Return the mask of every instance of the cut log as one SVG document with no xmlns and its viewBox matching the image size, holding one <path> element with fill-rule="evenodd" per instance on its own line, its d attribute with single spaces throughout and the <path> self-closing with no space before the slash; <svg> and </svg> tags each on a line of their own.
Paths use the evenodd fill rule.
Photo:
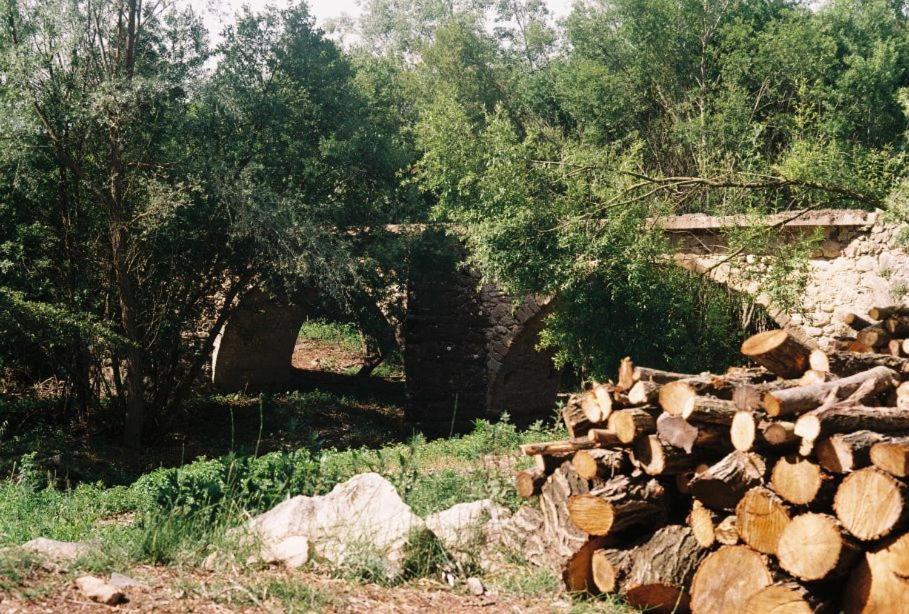
<svg viewBox="0 0 909 614">
<path fill-rule="evenodd" d="M 886 332 L 895 337 L 904 337 L 909 335 L 909 316 L 894 316 L 884 320 L 883 325 Z"/>
<path fill-rule="evenodd" d="M 636 479 L 621 475 L 611 479 L 603 485 L 587 493 L 571 497 L 568 502 L 568 514 L 573 525 L 589 535 L 604 536 L 641 524 L 661 522 L 666 516 L 665 497 L 665 489 L 655 480 Z"/>
<path fill-rule="evenodd" d="M 701 463 L 689 470 L 684 471 L 675 475 L 675 479 L 676 489 L 683 494 L 690 494 L 690 481 L 698 474 L 709 469 L 709 464 Z"/>
<path fill-rule="evenodd" d="M 894 388 L 899 384 L 898 374 L 888 367 L 874 367 L 874 368 L 834 381 L 808 386 L 801 386 L 769 392 L 764 395 L 763 405 L 769 417 L 798 415 L 819 407 L 834 390 L 836 399 L 845 399 L 865 384 L 869 395 L 875 395 Z"/>
<path fill-rule="evenodd" d="M 516 474 L 516 488 L 518 495 L 525 499 L 540 494 L 542 487 L 546 480 L 547 474 L 537 468 L 521 471 Z"/>
<path fill-rule="evenodd" d="M 628 393 L 628 400 L 631 405 L 654 405 L 658 403 L 660 385 L 653 382 L 645 381 L 640 381 L 635 383 Z"/>
<path fill-rule="evenodd" d="M 706 553 L 700 546 L 688 527 L 674 525 L 661 528 L 645 543 L 636 549 L 632 567 L 624 580 L 622 595 L 630 605 L 647 611 L 668 614 L 689 610 L 690 598 L 687 590 L 693 576 Z"/>
<path fill-rule="evenodd" d="M 798 437 L 795 433 L 795 423 L 786 421 L 775 421 L 761 428 L 761 430 L 767 443 L 772 446 L 785 446 L 796 442 Z"/>
<path fill-rule="evenodd" d="M 623 391 L 629 391 L 634 385 L 636 381 L 635 374 L 635 368 L 633 362 L 630 357 L 626 357 L 620 360 L 617 381 L 618 382 L 617 387 Z"/>
<path fill-rule="evenodd" d="M 762 483 L 766 470 L 766 464 L 760 456 L 749 452 L 734 451 L 692 479 L 689 485 L 692 495 L 707 507 L 717 510 L 733 510 L 746 492 Z"/>
<path fill-rule="evenodd" d="M 901 348 L 901 352 L 902 356 L 909 356 L 909 339 L 905 339 L 902 341 Z"/>
<path fill-rule="evenodd" d="M 596 407 L 598 412 L 598 405 L 592 394 L 588 392 L 583 395 L 574 402 L 569 402 L 562 410 L 561 415 L 569 435 L 573 439 L 586 438 L 590 429 L 600 426 L 599 423 L 592 422 L 587 416 L 587 412 L 583 409 L 585 404 Z"/>
<path fill-rule="evenodd" d="M 717 543 L 724 545 L 735 545 L 739 542 L 740 538 L 736 525 L 737 520 L 735 515 L 730 515 L 722 519 L 715 527 L 714 532 Z"/>
<path fill-rule="evenodd" d="M 863 354 L 874 354 L 874 348 L 867 344 L 861 342 L 857 340 L 853 340 L 847 344 L 845 348 L 847 352 Z"/>
<path fill-rule="evenodd" d="M 771 585 L 755 594 L 747 600 L 743 614 L 832 614 L 838 611 L 829 596 L 815 592 L 814 587 L 809 588 L 792 581 L 786 581 Z"/>
<path fill-rule="evenodd" d="M 722 516 L 706 507 L 698 500 L 694 498 L 691 512 L 688 517 L 688 523 L 692 530 L 694 537 L 703 548 L 712 548 L 715 544 L 732 545 L 738 544 L 739 536 L 735 524 L 735 515 Z"/>
<path fill-rule="evenodd" d="M 859 353 L 848 351 L 844 352 L 835 352 L 828 355 L 831 372 L 841 377 L 852 375 L 879 366 L 884 366 L 904 375 L 909 374 L 909 358 L 895 357 L 889 354 Z"/>
<path fill-rule="evenodd" d="M 872 348 L 880 348 L 887 345 L 891 338 L 891 336 L 883 327 L 880 323 L 868 327 L 856 333 L 856 341 Z"/>
<path fill-rule="evenodd" d="M 809 355 L 809 362 L 810 370 L 824 372 L 830 372 L 830 363 L 826 353 L 819 349 L 813 349 Z"/>
<path fill-rule="evenodd" d="M 597 428 L 589 430 L 588 437 L 598 446 L 617 446 L 622 444 L 615 432 L 604 428 Z"/>
<path fill-rule="evenodd" d="M 857 613 L 870 613 L 887 614 L 905 611 L 905 606 L 909 601 L 909 537 L 909 533 L 888 540 L 878 547 L 868 550 L 853 571 L 843 594 L 842 610 L 848 614 Z"/>
<path fill-rule="evenodd" d="M 691 609 L 694 614 L 734 614 L 743 610 L 747 601 L 755 594 L 773 583 L 773 576 L 764 557 L 745 546 L 725 546 L 707 556 L 698 569 L 693 579 L 691 587 Z"/>
<path fill-rule="evenodd" d="M 809 368 L 809 360 L 812 348 L 789 332 L 779 329 L 756 334 L 745 340 L 741 347 L 742 354 L 783 378 L 798 378 Z"/>
<path fill-rule="evenodd" d="M 569 592 L 594 592 L 596 588 L 593 575 L 592 560 L 593 554 L 605 546 L 605 538 L 593 537 L 582 544 L 580 548 L 566 559 L 561 568 L 563 583 Z"/>
<path fill-rule="evenodd" d="M 599 549 L 593 553 L 592 561 L 593 581 L 598 590 L 605 594 L 618 593 L 626 575 L 631 568 L 635 554 L 635 549 Z"/>
<path fill-rule="evenodd" d="M 664 443 L 655 434 L 638 439 L 634 447 L 633 460 L 647 475 L 672 475 L 689 470 L 697 466 L 703 457 L 703 452 L 697 449 L 690 454 L 679 448 Z"/>
<path fill-rule="evenodd" d="M 539 455 L 558 456 L 563 456 L 571 454 L 580 450 L 590 449 L 596 446 L 592 439 L 584 438 L 574 440 L 564 440 L 526 444 L 520 446 L 520 449 L 523 454 L 529 456 Z"/>
<path fill-rule="evenodd" d="M 663 413 L 657 418 L 656 425 L 657 435 L 661 441 L 671 446 L 681 449 L 690 454 L 695 447 L 716 447 L 724 442 L 725 434 L 721 428 L 708 425 L 695 426 L 687 422 L 684 418 Z"/>
<path fill-rule="evenodd" d="M 888 353 L 896 357 L 906 356 L 903 350 L 903 339 L 891 339 L 887 345 L 887 349 Z"/>
<path fill-rule="evenodd" d="M 736 507 L 737 529 L 743 542 L 755 550 L 767 554 L 775 554 L 781 534 L 790 521 L 790 514 L 788 509 L 781 498 L 767 488 L 759 487 L 750 490 L 744 495 Z"/>
<path fill-rule="evenodd" d="M 566 462 L 559 467 L 547 480 L 542 489 L 539 501 L 543 519 L 543 529 L 548 546 L 546 554 L 553 562 L 554 566 L 562 571 L 566 584 L 574 590 L 581 591 L 588 589 L 587 581 L 593 576 L 589 570 L 590 558 L 592 554 L 591 545 L 587 535 L 571 523 L 568 512 L 568 501 L 573 496 L 587 493 L 589 489 L 588 481 L 579 477 L 570 463 Z"/>
<path fill-rule="evenodd" d="M 858 544 L 852 537 L 848 536 L 834 517 L 826 514 L 806 513 L 792 519 L 781 534 L 777 551 L 777 555 L 782 568 L 800 580 L 815 581 L 838 577 L 847 573 L 858 559 L 862 551 Z"/>
<path fill-rule="evenodd" d="M 843 322 L 855 331 L 859 331 L 872 325 L 873 323 L 857 314 L 852 313 L 848 313 L 843 316 Z"/>
<path fill-rule="evenodd" d="M 734 448 L 741 451 L 747 451 L 757 448 L 771 448 L 779 451 L 787 447 L 791 447 L 798 442 L 798 437 L 794 433 L 794 423 L 768 420 L 763 412 L 747 411 L 739 411 L 734 418 L 729 432 L 731 441 Z"/>
<path fill-rule="evenodd" d="M 680 416 L 692 423 L 707 424 L 713 424 L 725 426 L 730 426 L 737 410 L 733 401 L 729 400 L 723 400 L 707 396 L 695 396 L 687 406 L 682 409 Z"/>
<path fill-rule="evenodd" d="M 838 433 L 846 433 L 862 429 L 871 429 L 875 431 L 890 432 L 909 430 L 909 410 L 889 407 L 867 407 L 849 404 L 835 406 L 828 409 L 819 409 L 800 416 L 795 425 L 795 432 L 803 441 L 802 452 L 806 453 L 818 439 Z"/>
<path fill-rule="evenodd" d="M 824 473 L 818 465 L 808 459 L 792 455 L 779 459 L 772 470 L 771 483 L 775 492 L 788 502 L 797 505 L 822 505 L 831 503 L 835 487 L 835 482 L 829 474 Z"/>
<path fill-rule="evenodd" d="M 581 478 L 591 480 L 596 479 L 607 480 L 624 471 L 628 468 L 628 459 L 626 454 L 623 450 L 605 449 L 580 450 L 572 457 L 572 463 L 577 473 Z"/>
<path fill-rule="evenodd" d="M 611 411 L 612 405 L 612 399 L 611 388 L 603 384 L 594 383 L 593 387 L 581 396 L 579 400 L 580 407 L 589 422 L 593 425 L 604 423 L 607 419 Z"/>
<path fill-rule="evenodd" d="M 609 430 L 613 431 L 622 443 L 629 444 L 638 438 L 655 432 L 656 424 L 653 414 L 658 411 L 656 407 L 640 408 L 630 408 L 614 412 L 610 415 L 608 423 Z"/>
<path fill-rule="evenodd" d="M 818 371 L 820 370 L 809 369 L 799 378 L 798 383 L 799 386 L 808 386 L 837 380 L 838 377 L 826 371 Z"/>
<path fill-rule="evenodd" d="M 833 473 L 847 473 L 866 466 L 870 465 L 870 450 L 873 445 L 884 440 L 885 436 L 875 432 L 866 430 L 849 433 L 837 434 L 818 442 L 815 446 L 815 453 L 821 467 Z"/>
<path fill-rule="evenodd" d="M 909 488 L 893 476 L 873 466 L 850 473 L 840 485 L 836 493 L 833 506 L 837 517 L 848 532 L 859 539 L 866 541 L 879 539 L 888 536 L 903 525 L 909 516 Z"/>
<path fill-rule="evenodd" d="M 683 379 L 689 379 L 697 376 L 689 374 L 677 373 L 644 367 L 635 367 L 633 377 L 634 381 L 643 381 L 652 382 L 658 384 L 664 384 Z"/>
<path fill-rule="evenodd" d="M 872 463 L 877 467 L 896 477 L 903 478 L 909 477 L 909 437 L 903 437 L 897 439 L 889 440 L 874 444 L 871 449 L 869 456 Z"/>
<path fill-rule="evenodd" d="M 876 307 L 872 307 L 868 312 L 869 317 L 874 320 L 883 320 L 895 316 L 904 316 L 909 315 L 909 307 L 901 305 L 892 305 L 894 306 Z"/>
</svg>

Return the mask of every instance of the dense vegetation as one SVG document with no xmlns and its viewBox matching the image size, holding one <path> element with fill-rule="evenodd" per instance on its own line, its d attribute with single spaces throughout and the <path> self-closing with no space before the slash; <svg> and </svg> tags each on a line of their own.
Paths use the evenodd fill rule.
<svg viewBox="0 0 909 614">
<path fill-rule="evenodd" d="M 164 421 L 194 393 L 215 337 L 239 295 L 254 285 L 296 299 L 317 287 L 325 313 L 358 324 L 373 355 L 389 355 L 395 340 L 379 306 L 407 269 L 407 238 L 382 231 L 387 222 L 452 221 L 466 243 L 472 264 L 509 291 L 559 296 L 545 336 L 563 362 L 597 375 L 633 342 L 644 360 L 677 368 L 712 366 L 725 360 L 750 312 L 749 304 L 665 264 L 666 244 L 647 221 L 662 214 L 699 211 L 753 216 L 823 207 L 880 207 L 905 218 L 906 91 L 909 48 L 905 3 L 892 0 L 837 0 L 816 6 L 794 0 L 705 2 L 656 0 L 601 0 L 579 3 L 563 23 L 554 23 L 542 0 L 370 0 L 360 21 L 335 25 L 350 43 L 344 50 L 316 27 L 303 2 L 287 10 L 243 11 L 215 44 L 196 13 L 169 3 L 5 0 L 0 21 L 0 391 L 10 395 L 49 381 L 66 419 L 86 417 L 104 406 L 120 419 L 128 442 L 139 443 L 144 427 Z M 781 304 L 794 294 L 808 245 L 774 251 L 773 266 L 761 273 L 767 290 Z M 730 234 L 731 245 L 769 250 L 767 233 L 757 226 Z"/>
</svg>

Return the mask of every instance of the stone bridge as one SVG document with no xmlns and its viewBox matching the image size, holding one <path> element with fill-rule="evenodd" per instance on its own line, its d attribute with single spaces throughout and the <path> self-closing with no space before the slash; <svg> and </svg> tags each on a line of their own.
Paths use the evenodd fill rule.
<svg viewBox="0 0 909 614">
<path fill-rule="evenodd" d="M 477 274 L 463 266 L 461 247 L 452 241 L 449 253 L 427 252 L 414 259 L 408 281 L 404 327 L 404 355 L 407 394 L 406 419 L 427 433 L 442 434 L 461 429 L 476 418 L 494 418 L 507 410 L 518 423 L 548 415 L 554 407 L 560 379 L 549 354 L 535 350 L 550 302 L 539 298 L 515 299 L 482 282 Z M 832 338 L 848 332 L 841 321 L 846 312 L 864 313 L 869 307 L 903 301 L 909 294 L 909 255 L 893 243 L 897 228 L 883 223 L 878 212 L 835 210 L 773 216 L 763 222 L 773 228 L 780 246 L 805 233 L 815 233 L 820 247 L 810 257 L 807 283 L 799 309 L 788 313 L 775 308 L 756 283 L 734 265 L 726 238 L 730 228 L 751 223 L 744 218 L 688 215 L 665 218 L 658 221 L 674 248 L 676 263 L 755 298 L 780 325 L 799 330 L 822 347 Z M 286 388 L 291 374 L 291 357 L 298 332 L 308 311 L 306 306 L 282 304 L 259 292 L 244 296 L 236 312 L 222 330 L 213 355 L 212 373 L 215 385 L 223 390 Z M 761 259 L 741 253 L 742 259 L 759 268 Z"/>
</svg>

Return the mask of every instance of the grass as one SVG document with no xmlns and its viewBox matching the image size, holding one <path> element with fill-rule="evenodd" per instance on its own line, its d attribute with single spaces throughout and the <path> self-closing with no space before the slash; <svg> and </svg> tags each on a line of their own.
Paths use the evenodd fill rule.
<svg viewBox="0 0 909 614">
<path fill-rule="evenodd" d="M 302 326 L 298 338 L 302 339 L 336 344 L 346 351 L 361 351 L 361 342 L 360 335 L 356 327 L 348 323 L 342 323 L 321 319 L 307 319 Z"/>
</svg>

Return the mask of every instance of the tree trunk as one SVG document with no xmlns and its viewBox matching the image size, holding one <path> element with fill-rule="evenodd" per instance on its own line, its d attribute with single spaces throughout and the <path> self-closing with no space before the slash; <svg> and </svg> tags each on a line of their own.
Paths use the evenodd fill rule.
<svg viewBox="0 0 909 614">
<path fill-rule="evenodd" d="M 809 368 L 809 360 L 812 348 L 785 330 L 773 330 L 756 334 L 745 340 L 741 347 L 742 354 L 783 378 L 798 378 Z"/>
<path fill-rule="evenodd" d="M 638 438 L 655 432 L 656 424 L 653 414 L 657 411 L 657 407 L 640 407 L 621 410 L 612 413 L 609 418 L 608 423 L 609 430 L 613 431 L 622 443 L 629 444 Z"/>
<path fill-rule="evenodd" d="M 586 437 L 590 429 L 599 426 L 590 420 L 582 407 L 580 400 L 577 402 L 570 402 L 562 409 L 562 418 L 569 435 L 573 439 L 577 439 Z M 588 398 L 588 403 L 596 403 L 591 394 Z"/>
<path fill-rule="evenodd" d="M 856 333 L 856 341 L 872 348 L 880 348 L 886 346 L 892 336 L 885 330 L 883 326 L 879 323 L 868 327 Z"/>
<path fill-rule="evenodd" d="M 854 313 L 848 313 L 843 316 L 843 322 L 855 331 L 860 331 L 872 325 L 872 322 Z"/>
<path fill-rule="evenodd" d="M 590 449 L 595 447 L 594 442 L 589 439 L 584 438 L 575 440 L 565 441 L 561 440 L 555 441 L 525 444 L 520 446 L 520 449 L 523 454 L 529 456 L 539 455 L 556 456 L 564 456 L 582 450 Z"/>
<path fill-rule="evenodd" d="M 690 597 L 687 589 L 696 570 L 706 553 L 694 537 L 690 528 L 676 525 L 665 527 L 654 533 L 650 540 L 637 548 L 633 557 L 633 565 L 624 580 L 622 594 L 630 605 L 647 611 L 667 614 L 689 610 Z"/>
<path fill-rule="evenodd" d="M 857 542 L 845 533 L 835 518 L 825 514 L 806 513 L 796 517 L 790 522 L 780 537 L 777 553 L 781 567 L 798 579 L 811 582 L 841 576 L 848 572 L 861 554 L 861 550 Z"/>
<path fill-rule="evenodd" d="M 766 473 L 766 464 L 763 458 L 753 453 L 734 451 L 706 470 L 693 478 L 689 485 L 692 495 L 707 507 L 717 510 L 733 510 L 746 492 L 752 488 L 761 484 Z"/>
<path fill-rule="evenodd" d="M 817 507 L 826 505 L 830 503 L 836 486 L 835 481 L 829 474 L 824 473 L 818 465 L 807 459 L 795 455 L 791 455 L 779 459 L 772 470 L 771 479 L 773 490 L 785 500 L 796 505 L 811 505 Z"/>
<path fill-rule="evenodd" d="M 740 411 L 736 413 L 730 428 L 730 438 L 734 448 L 741 451 L 749 451 L 755 448 L 771 448 L 778 451 L 788 446 L 792 446 L 798 442 L 798 438 L 794 433 L 794 423 L 768 420 L 763 412 L 747 411 Z"/>
<path fill-rule="evenodd" d="M 775 554 L 781 534 L 790 521 L 789 511 L 781 498 L 771 491 L 763 487 L 757 487 L 748 491 L 736 506 L 737 529 L 743 541 L 756 551 L 767 554 Z"/>
<path fill-rule="evenodd" d="M 731 515 L 723 517 L 706 507 L 699 500 L 693 499 L 692 508 L 687 520 L 695 538 L 703 548 L 711 548 L 717 543 L 725 545 L 735 545 L 739 539 L 738 533 L 735 527 L 735 517 Z"/>
<path fill-rule="evenodd" d="M 763 399 L 764 407 L 770 417 L 798 415 L 819 407 L 833 391 L 836 399 L 843 400 L 858 390 L 861 385 L 868 383 L 868 395 L 874 395 L 895 388 L 899 382 L 896 372 L 886 367 L 875 367 L 873 368 L 838 380 L 810 386 L 803 386 L 768 392 Z"/>
<path fill-rule="evenodd" d="M 903 525 L 909 516 L 909 488 L 893 476 L 874 467 L 869 467 L 849 474 L 839 486 L 834 501 L 834 508 L 837 517 L 845 528 L 854 536 L 864 541 L 876 540 L 887 536 Z"/>
<path fill-rule="evenodd" d="M 819 409 L 803 415 L 796 421 L 795 434 L 803 439 L 803 453 L 809 451 L 811 446 L 820 438 L 838 433 L 846 433 L 862 429 L 872 429 L 876 431 L 891 432 L 909 429 L 909 411 L 891 407 L 867 407 L 849 404 L 836 406 L 829 409 Z"/>
<path fill-rule="evenodd" d="M 723 400 L 707 396 L 696 396 L 692 400 L 682 411 L 681 416 L 690 422 L 712 424 L 727 426 L 731 425 L 737 409 L 734 403 L 730 400 Z"/>
<path fill-rule="evenodd" d="M 684 418 L 663 413 L 657 418 L 657 435 L 661 441 L 674 447 L 679 448 L 690 454 L 698 447 L 716 447 L 724 441 L 726 435 L 721 429 L 714 426 L 704 425 L 696 426 L 688 423 Z"/>
<path fill-rule="evenodd" d="M 694 614 L 732 614 L 744 611 L 745 604 L 752 596 L 773 583 L 773 575 L 764 557 L 745 546 L 725 546 L 707 556 L 698 569 L 691 584 L 691 609 Z"/>
<path fill-rule="evenodd" d="M 828 355 L 830 362 L 830 371 L 842 378 L 880 366 L 887 367 L 903 375 L 904 379 L 909 373 L 909 358 L 900 358 L 885 354 L 847 352 L 835 352 Z"/>
<path fill-rule="evenodd" d="M 901 305 L 892 305 L 894 306 L 876 307 L 872 307 L 868 312 L 869 317 L 874 320 L 884 320 L 891 317 L 898 316 L 905 316 L 909 315 L 909 307 Z"/>
<path fill-rule="evenodd" d="M 655 480 L 634 479 L 621 475 L 610 480 L 602 486 L 587 493 L 573 496 L 568 500 L 568 515 L 574 525 L 589 535 L 606 536 L 632 526 L 649 523 L 658 523 L 666 517 L 665 496 L 665 489 Z"/>
</svg>

